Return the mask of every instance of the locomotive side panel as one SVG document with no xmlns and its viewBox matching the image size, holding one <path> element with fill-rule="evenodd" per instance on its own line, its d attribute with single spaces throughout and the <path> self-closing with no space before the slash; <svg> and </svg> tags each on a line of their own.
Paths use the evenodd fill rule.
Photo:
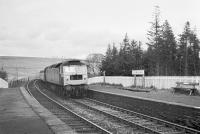
<svg viewBox="0 0 200 134">
<path fill-rule="evenodd" d="M 46 81 L 52 83 L 56 84 L 60 84 L 60 78 L 59 69 L 57 68 L 48 68 L 47 70 L 46 68 L 45 75 Z"/>
</svg>

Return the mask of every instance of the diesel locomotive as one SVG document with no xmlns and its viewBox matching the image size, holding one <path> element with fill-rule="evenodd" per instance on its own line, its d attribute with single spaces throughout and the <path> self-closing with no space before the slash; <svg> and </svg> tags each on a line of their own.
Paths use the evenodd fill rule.
<svg viewBox="0 0 200 134">
<path fill-rule="evenodd" d="M 40 72 L 40 78 L 46 83 L 45 85 L 54 92 L 62 96 L 67 97 L 77 98 L 83 97 L 87 95 L 88 86 L 87 85 L 88 77 L 87 68 L 87 64 L 83 61 L 75 59 L 70 59 L 72 60 L 66 60 L 62 62 L 46 67 L 43 71 Z"/>
</svg>

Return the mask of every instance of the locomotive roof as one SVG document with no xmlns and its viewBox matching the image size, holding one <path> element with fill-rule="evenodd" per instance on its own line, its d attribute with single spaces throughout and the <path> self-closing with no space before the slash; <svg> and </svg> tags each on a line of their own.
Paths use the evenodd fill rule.
<svg viewBox="0 0 200 134">
<path fill-rule="evenodd" d="M 61 66 L 62 64 L 62 66 L 75 65 L 86 65 L 86 63 L 84 61 L 76 59 L 70 59 L 63 61 L 56 64 L 51 65 L 46 68 L 57 68 Z"/>
</svg>

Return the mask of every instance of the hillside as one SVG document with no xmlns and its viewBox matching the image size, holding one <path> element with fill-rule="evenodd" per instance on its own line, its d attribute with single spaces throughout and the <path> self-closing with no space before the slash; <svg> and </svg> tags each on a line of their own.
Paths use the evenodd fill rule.
<svg viewBox="0 0 200 134">
<path fill-rule="evenodd" d="M 52 64 L 62 61 L 62 59 L 54 58 L 47 58 L 29 57 L 23 57 L 5 56 L 0 56 L 0 69 L 2 69 L 2 68 L 7 71 L 8 75 L 8 79 L 10 80 L 14 78 L 19 78 L 28 76 L 33 75 L 37 73 L 45 67 Z"/>
</svg>

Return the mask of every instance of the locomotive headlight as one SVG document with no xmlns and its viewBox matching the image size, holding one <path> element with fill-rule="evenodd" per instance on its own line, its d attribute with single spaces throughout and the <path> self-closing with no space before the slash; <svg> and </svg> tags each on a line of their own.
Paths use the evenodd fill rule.
<svg viewBox="0 0 200 134">
<path fill-rule="evenodd" d="M 83 75 L 83 80 L 86 80 L 87 79 L 87 75 Z"/>
<path fill-rule="evenodd" d="M 69 81 L 69 76 L 66 76 L 66 81 Z"/>
</svg>

